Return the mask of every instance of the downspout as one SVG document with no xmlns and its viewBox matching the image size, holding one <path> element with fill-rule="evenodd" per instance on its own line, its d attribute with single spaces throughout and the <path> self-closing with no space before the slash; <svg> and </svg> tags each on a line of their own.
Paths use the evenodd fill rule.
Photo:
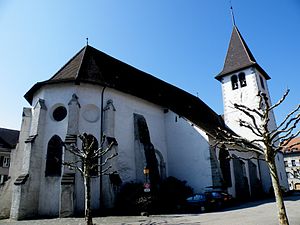
<svg viewBox="0 0 300 225">
<path fill-rule="evenodd" d="M 104 101 L 104 92 L 106 88 L 106 86 L 104 86 L 101 93 L 101 102 L 100 117 L 101 121 L 100 122 L 100 143 L 103 143 L 103 121 L 104 113 L 103 109 Z M 103 187 L 102 168 L 103 158 L 104 157 L 100 156 L 100 186 L 99 207 L 100 211 L 103 205 L 102 191 Z"/>
</svg>

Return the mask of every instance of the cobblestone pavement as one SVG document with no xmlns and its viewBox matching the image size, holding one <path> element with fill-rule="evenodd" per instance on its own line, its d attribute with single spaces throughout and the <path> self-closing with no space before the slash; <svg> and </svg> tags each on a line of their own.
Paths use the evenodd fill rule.
<svg viewBox="0 0 300 225">
<path fill-rule="evenodd" d="M 278 225 L 276 204 L 270 200 L 254 202 L 245 204 L 219 212 L 195 214 L 158 215 L 155 215 L 147 217 L 140 216 L 124 217 L 101 217 L 93 218 L 93 222 L 98 225 L 102 224 L 105 225 L 161 225 L 165 224 L 172 225 L 186 225 L 190 224 L 213 225 Z M 32 220 L 17 221 L 9 220 L 0 220 L 0 225 L 4 224 L 11 225 L 84 225 L 85 223 L 84 218 L 58 218 L 56 219 Z M 289 219 L 290 225 L 300 225 L 300 196 L 289 196 L 285 201 Z"/>
</svg>

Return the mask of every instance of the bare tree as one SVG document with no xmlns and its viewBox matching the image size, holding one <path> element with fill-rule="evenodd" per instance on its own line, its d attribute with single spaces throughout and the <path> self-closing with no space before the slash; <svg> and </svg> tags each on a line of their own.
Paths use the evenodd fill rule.
<svg viewBox="0 0 300 225">
<path fill-rule="evenodd" d="M 300 104 L 295 109 L 288 113 L 281 123 L 274 129 L 270 123 L 270 116 L 273 112 L 272 111 L 283 103 L 289 93 L 288 89 L 281 99 L 276 104 L 271 105 L 270 101 L 265 93 L 261 92 L 258 93 L 259 105 L 257 108 L 250 108 L 241 104 L 233 104 L 234 108 L 241 112 L 244 116 L 245 119 L 239 119 L 239 125 L 254 134 L 254 140 L 248 140 L 240 136 L 229 130 L 218 128 L 215 138 L 217 141 L 217 145 L 224 145 L 228 147 L 228 150 L 233 150 L 248 153 L 248 158 L 256 158 L 265 160 L 269 168 L 273 188 L 277 205 L 279 221 L 281 225 L 287 225 L 289 224 L 283 198 L 276 167 L 276 154 L 289 144 L 291 140 L 298 136 L 300 132 L 298 125 L 300 118 Z M 295 143 L 288 147 L 296 146 L 300 143 Z M 241 155 L 246 155 L 242 153 Z"/>
<path fill-rule="evenodd" d="M 84 133 L 78 136 L 82 143 L 82 147 L 78 148 L 76 144 L 66 145 L 65 143 L 65 149 L 74 155 L 78 159 L 70 162 L 63 162 L 63 164 L 72 169 L 79 171 L 82 176 L 84 180 L 85 198 L 85 219 L 87 225 L 93 225 L 92 219 L 91 202 L 91 177 L 97 176 L 101 176 L 107 172 L 111 167 L 111 166 L 106 167 L 103 171 L 102 169 L 98 173 L 98 167 L 103 168 L 107 164 L 109 160 L 115 157 L 118 153 L 114 153 L 107 157 L 103 160 L 101 160 L 101 164 L 98 163 L 98 159 L 104 157 L 112 148 L 115 143 L 111 142 L 107 148 L 103 148 L 106 137 L 101 138 L 103 139 L 99 148 L 96 144 L 97 141 L 94 136 Z"/>
</svg>

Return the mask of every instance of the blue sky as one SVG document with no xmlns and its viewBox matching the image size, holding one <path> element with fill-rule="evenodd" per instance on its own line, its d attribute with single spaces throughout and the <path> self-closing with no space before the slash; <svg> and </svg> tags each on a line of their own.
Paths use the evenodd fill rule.
<svg viewBox="0 0 300 225">
<path fill-rule="evenodd" d="M 214 78 L 222 69 L 232 29 L 232 22 L 230 12 L 230 1 L 212 0 L 97 0 L 82 1 L 60 0 L 43 1 L 37 0 L 18 1 L 12 0 L 0 0 L 0 26 L 1 30 L 0 41 L 0 88 L 1 94 L 0 127 L 15 129 L 20 129 L 22 108 L 30 106 L 22 96 L 37 82 L 48 79 L 86 44 L 86 36 L 90 45 L 114 57 L 191 93 L 198 96 L 215 111 L 220 114 L 224 113 L 220 85 Z M 284 105 L 276 113 L 277 122 L 300 102 L 299 74 L 300 50 L 300 2 L 296 0 L 281 1 L 277 0 L 257 0 L 245 1 L 232 0 L 237 26 L 258 62 L 272 78 L 269 82 L 269 87 L 273 102 L 277 101 L 288 87 L 292 90 Z"/>
</svg>

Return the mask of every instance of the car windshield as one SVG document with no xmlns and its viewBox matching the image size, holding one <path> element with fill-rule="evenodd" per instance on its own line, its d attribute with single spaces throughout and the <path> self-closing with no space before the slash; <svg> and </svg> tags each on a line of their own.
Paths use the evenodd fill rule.
<svg viewBox="0 0 300 225">
<path fill-rule="evenodd" d="M 221 194 L 217 192 L 213 192 L 210 194 L 214 197 L 221 197 Z"/>
<path fill-rule="evenodd" d="M 194 200 L 201 200 L 205 199 L 205 196 L 203 195 L 195 195 L 194 198 Z"/>
<path fill-rule="evenodd" d="M 197 194 L 188 198 L 186 199 L 189 201 L 193 201 L 191 200 L 196 201 L 205 200 L 205 196 L 202 194 Z"/>
</svg>

